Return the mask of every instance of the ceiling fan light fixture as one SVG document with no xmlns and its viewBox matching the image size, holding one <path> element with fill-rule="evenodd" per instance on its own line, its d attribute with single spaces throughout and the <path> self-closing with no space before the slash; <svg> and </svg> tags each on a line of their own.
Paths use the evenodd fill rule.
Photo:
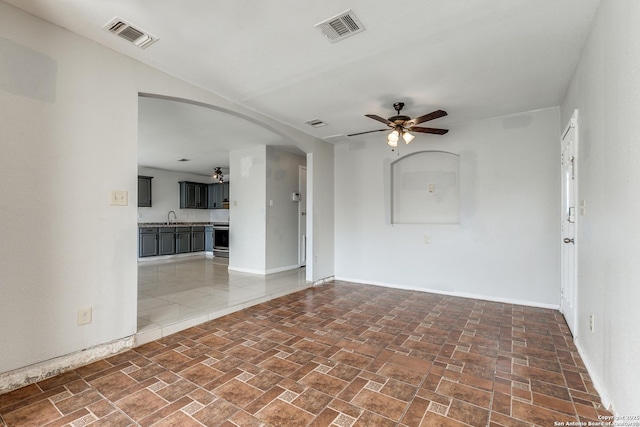
<svg viewBox="0 0 640 427">
<path fill-rule="evenodd" d="M 214 167 L 214 172 L 211 179 L 218 180 L 219 183 L 223 183 L 224 181 L 224 176 L 222 171 L 220 167 L 216 167 L 215 169 Z"/>
<path fill-rule="evenodd" d="M 421 116 L 413 118 L 400 114 L 404 106 L 404 102 L 397 102 L 392 105 L 396 111 L 396 115 L 385 119 L 375 114 L 366 114 L 364 116 L 385 124 L 390 128 L 362 132 L 346 135 L 349 137 L 366 134 L 374 132 L 382 132 L 391 130 L 387 137 L 387 144 L 393 148 L 397 147 L 398 140 L 401 136 L 405 143 L 409 144 L 415 139 L 415 135 L 408 132 L 410 130 L 415 133 L 423 133 L 428 134 L 443 135 L 447 133 L 448 129 L 421 127 L 415 125 L 447 116 L 447 112 L 443 110 L 437 110 Z"/>
<path fill-rule="evenodd" d="M 408 144 L 413 141 L 413 139 L 416 137 L 407 131 L 405 131 L 402 133 L 402 137 L 406 144 Z"/>
<path fill-rule="evenodd" d="M 397 142 L 399 137 L 399 133 L 397 130 L 393 130 L 388 136 L 388 142 L 390 146 L 392 142 L 393 143 L 396 144 L 392 146 L 397 146 Z"/>
</svg>

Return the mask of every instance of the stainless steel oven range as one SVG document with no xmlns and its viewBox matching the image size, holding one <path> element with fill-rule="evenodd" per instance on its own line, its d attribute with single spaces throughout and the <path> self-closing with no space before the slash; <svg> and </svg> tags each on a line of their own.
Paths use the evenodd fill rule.
<svg viewBox="0 0 640 427">
<path fill-rule="evenodd" d="M 213 222 L 213 253 L 215 257 L 229 257 L 229 223 L 217 223 Z"/>
</svg>

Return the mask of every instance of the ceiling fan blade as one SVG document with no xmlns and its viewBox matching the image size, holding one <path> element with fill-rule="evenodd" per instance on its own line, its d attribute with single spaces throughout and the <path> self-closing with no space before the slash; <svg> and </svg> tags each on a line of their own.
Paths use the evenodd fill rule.
<svg viewBox="0 0 640 427">
<path fill-rule="evenodd" d="M 358 133 L 350 134 L 347 135 L 348 137 L 360 135 L 374 132 L 387 131 L 389 131 L 389 129 L 378 129 L 380 130 L 375 130 L 362 132 Z"/>
<path fill-rule="evenodd" d="M 426 133 L 433 134 L 444 135 L 450 130 L 446 129 L 431 128 L 417 127 L 412 127 L 407 130 L 410 132 Z"/>
<path fill-rule="evenodd" d="M 376 115 L 370 114 L 366 114 L 365 116 L 378 121 L 386 124 L 389 126 L 395 127 L 395 123 L 392 122 L 387 119 L 381 117 Z"/>
<path fill-rule="evenodd" d="M 447 112 L 442 110 L 437 110 L 428 114 L 409 120 L 405 125 L 412 126 L 428 121 L 443 117 L 447 115 Z"/>
</svg>

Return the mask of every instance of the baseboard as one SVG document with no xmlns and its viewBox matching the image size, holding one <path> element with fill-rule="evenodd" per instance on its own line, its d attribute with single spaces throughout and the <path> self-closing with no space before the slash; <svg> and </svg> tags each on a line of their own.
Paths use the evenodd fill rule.
<svg viewBox="0 0 640 427">
<path fill-rule="evenodd" d="M 578 339 L 577 338 L 574 342 L 582 360 L 588 372 L 592 382 L 602 401 L 603 406 L 608 410 L 615 415 L 617 415 L 613 406 L 613 403 L 607 390 L 597 373 L 592 364 L 587 354 L 582 347 Z"/>
<path fill-rule="evenodd" d="M 139 262 L 145 262 L 160 261 L 176 259 L 192 257 L 194 256 L 213 255 L 213 252 L 200 251 L 198 252 L 190 252 L 177 254 L 167 255 L 163 255 L 143 257 L 138 257 L 137 260 Z"/>
<path fill-rule="evenodd" d="M 229 264 L 228 269 L 229 271 L 233 271 L 245 273 L 257 274 L 261 275 L 265 275 L 265 270 L 251 269 L 244 268 L 240 267 L 236 267 Z"/>
<path fill-rule="evenodd" d="M 266 274 L 272 274 L 280 272 L 288 271 L 293 270 L 300 268 L 301 267 L 297 264 L 295 265 L 293 265 L 281 267 L 273 269 L 266 270 Z"/>
<path fill-rule="evenodd" d="M 313 282 L 313 286 L 319 286 L 329 282 L 333 282 L 335 279 L 335 277 L 334 276 L 331 276 L 324 278 Z"/>
<path fill-rule="evenodd" d="M 297 269 L 301 267 L 298 264 L 294 265 L 282 267 L 266 270 L 250 269 L 232 266 L 230 265 L 228 268 L 228 270 L 240 272 L 247 273 L 262 275 L 266 275 Z"/>
<path fill-rule="evenodd" d="M 80 351 L 76 352 L 0 374 L 0 393 L 4 393 L 51 377 L 107 357 L 125 350 L 133 348 L 135 343 L 135 336 L 130 336 L 114 341 L 102 344 Z"/>
<path fill-rule="evenodd" d="M 428 288 L 421 288 L 388 283 L 384 282 L 379 282 L 349 278 L 338 277 L 334 280 L 338 280 L 362 284 L 366 284 L 404 290 L 416 291 L 451 296 L 489 301 L 540 308 L 559 310 L 560 306 L 557 304 L 550 304 L 531 301 L 497 297 L 465 292 L 460 292 L 446 291 Z"/>
</svg>

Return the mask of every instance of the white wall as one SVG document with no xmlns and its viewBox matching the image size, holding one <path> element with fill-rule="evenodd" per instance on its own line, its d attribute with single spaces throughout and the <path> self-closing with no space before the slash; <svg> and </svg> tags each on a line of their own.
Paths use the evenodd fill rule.
<svg viewBox="0 0 640 427">
<path fill-rule="evenodd" d="M 264 274 L 297 267 L 298 233 L 297 216 L 297 203 L 292 201 L 291 194 L 298 189 L 298 166 L 306 162 L 305 157 L 297 155 L 272 147 L 263 146 L 249 149 L 230 152 L 230 169 L 234 172 L 233 191 L 231 195 L 230 206 L 231 227 L 229 268 L 232 270 Z"/>
<path fill-rule="evenodd" d="M 136 257 L 137 199 L 137 109 L 139 92 L 191 100 L 240 115 L 275 132 L 307 152 L 328 144 L 128 58 L 122 55 L 0 2 L 0 122 L 0 140 L 2 144 L 0 195 L 5 202 L 0 210 L 0 220 L 5 226 L 0 253 L 0 270 L 2 274 L 0 306 L 0 342 L 3 346 L 0 368 L 2 374 L 33 364 L 130 336 L 136 332 L 137 266 Z M 128 190 L 130 204 L 125 207 L 109 206 L 110 190 Z M 93 321 L 90 325 L 76 326 L 77 309 L 93 306 Z M 333 234 L 333 221 L 320 219 L 319 230 Z M 332 159 L 324 159 L 329 164 L 319 164 L 320 168 L 331 168 Z M 0 390 L 4 384 L 0 374 Z"/>
<path fill-rule="evenodd" d="M 135 64 L 110 50 L 99 48 L 93 43 L 18 11 L 0 1 L 0 40 L 4 46 L 0 70 L 3 86 L 0 92 L 0 138 L 2 142 L 0 197 L 6 201 L 0 211 L 0 220 L 5 224 L 0 252 L 0 269 L 2 273 L 2 295 L 0 301 L 0 340 L 3 344 L 0 368 L 3 372 L 61 355 L 132 335 L 136 330 L 136 193 L 137 87 L 130 73 Z M 129 207 L 109 206 L 111 190 L 127 190 L 129 195 Z M 89 325 L 77 326 L 77 310 L 85 307 L 93 307 L 93 321 Z M 40 92 L 26 92 L 21 89 L 46 85 Z"/>
<path fill-rule="evenodd" d="M 334 193 L 334 146 L 318 142 L 314 147 L 314 151 L 307 156 L 307 186 L 308 190 L 307 209 L 307 233 L 308 237 L 307 244 L 308 253 L 307 258 L 307 280 L 314 282 L 329 278 L 334 277 L 335 258 L 338 254 L 335 250 L 335 226 L 334 217 L 336 209 L 351 209 L 352 205 L 337 205 Z"/>
<path fill-rule="evenodd" d="M 618 415 L 640 415 L 640 371 L 637 360 L 640 349 L 640 335 L 637 328 L 640 323 L 640 196 L 640 61 L 640 3 L 635 0 L 603 0 L 599 8 L 590 34 L 566 98 L 562 105 L 562 126 L 566 124 L 575 108 L 579 110 L 579 151 L 578 160 L 579 200 L 587 202 L 585 216 L 578 216 L 578 320 L 577 345 L 606 404 L 610 402 Z M 589 332 L 589 314 L 594 314 L 595 331 Z"/>
<path fill-rule="evenodd" d="M 266 267 L 266 215 L 265 211 L 266 201 L 266 146 L 258 147 L 230 152 L 230 170 L 234 171 L 233 191 L 230 200 L 229 264 L 229 269 L 260 274 L 264 274 Z"/>
<path fill-rule="evenodd" d="M 299 165 L 306 165 L 306 158 L 286 151 L 271 147 L 267 147 L 266 184 L 266 270 L 270 271 L 294 268 L 298 267 L 298 202 L 292 201 L 292 193 L 298 192 L 299 176 Z"/>
<path fill-rule="evenodd" d="M 225 222 L 229 220 L 229 209 L 179 209 L 180 204 L 179 181 L 186 181 L 206 183 L 211 183 L 212 179 L 207 176 L 169 171 L 159 169 L 144 167 L 138 167 L 138 174 L 153 177 L 152 182 L 152 207 L 138 207 L 138 222 L 143 223 L 158 222 L 163 223 L 167 221 L 169 211 L 175 211 L 178 222 Z M 173 221 L 173 215 L 171 217 Z"/>
<path fill-rule="evenodd" d="M 460 155 L 460 224 L 389 224 L 389 162 L 398 158 L 387 145 L 384 135 L 372 134 L 363 141 L 342 144 L 335 146 L 335 252 L 335 278 L 399 287 L 555 307 L 559 306 L 559 202 L 560 198 L 559 161 L 559 112 L 557 108 L 543 110 L 455 125 L 446 136 L 417 136 L 412 144 L 400 147 L 401 155 L 423 150 L 444 150 Z M 425 244 L 425 234 L 431 238 L 431 244 Z"/>
</svg>

